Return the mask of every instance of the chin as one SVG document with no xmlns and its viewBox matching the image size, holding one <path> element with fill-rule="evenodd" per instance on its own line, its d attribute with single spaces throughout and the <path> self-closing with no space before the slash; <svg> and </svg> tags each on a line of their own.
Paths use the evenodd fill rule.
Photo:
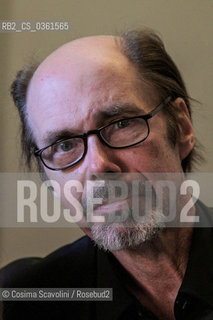
<svg viewBox="0 0 213 320">
<path fill-rule="evenodd" d="M 150 241 L 157 237 L 165 227 L 164 217 L 161 212 L 152 211 L 151 215 L 146 220 L 137 222 L 137 221 L 130 220 L 124 223 L 94 224 L 91 227 L 92 238 L 98 246 L 98 247 L 107 251 L 112 251 L 137 249 L 146 242 Z"/>
</svg>

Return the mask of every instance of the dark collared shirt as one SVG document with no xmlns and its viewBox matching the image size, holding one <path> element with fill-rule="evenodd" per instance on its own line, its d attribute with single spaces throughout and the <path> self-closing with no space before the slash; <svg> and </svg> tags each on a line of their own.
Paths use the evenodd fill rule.
<svg viewBox="0 0 213 320">
<path fill-rule="evenodd" d="M 74 288 L 78 287 L 87 288 L 113 288 L 113 301 L 111 302 L 36 302 L 5 302 L 4 320 L 24 320 L 61 319 L 66 320 L 70 319 L 83 320 L 134 320 L 138 319 L 149 320 L 155 320 L 157 319 L 150 311 L 143 307 L 131 293 L 126 288 L 126 284 L 129 276 L 124 270 L 112 254 L 99 250 L 87 236 L 72 244 L 61 248 L 43 259 L 27 260 L 28 267 L 24 267 L 16 263 L 8 266 L 0 271 L 0 284 L 4 287 L 13 287 L 32 288 L 36 287 L 51 288 Z M 199 201 L 196 205 L 196 212 L 200 219 L 200 227 L 194 229 L 189 259 L 185 275 L 174 305 L 174 309 L 176 320 L 213 320 L 213 229 L 201 227 L 207 225 L 212 226 L 213 214 L 213 210 L 206 207 Z"/>
<path fill-rule="evenodd" d="M 213 210 L 206 208 L 200 201 L 196 206 L 196 213 L 200 218 L 200 227 L 194 228 L 192 241 L 188 264 L 184 278 L 176 299 L 174 307 L 175 316 L 177 320 L 213 320 L 213 228 L 206 228 L 207 225 L 212 226 Z M 113 256 L 109 254 L 107 255 L 100 251 L 98 253 L 98 287 L 109 287 L 113 285 L 113 294 L 114 298 L 113 302 L 102 302 L 97 305 L 97 320 L 120 319 L 118 320 L 135 319 L 142 319 L 146 320 L 157 319 L 154 315 L 140 304 L 126 289 L 125 285 L 127 277 L 124 271 L 119 265 Z"/>
</svg>

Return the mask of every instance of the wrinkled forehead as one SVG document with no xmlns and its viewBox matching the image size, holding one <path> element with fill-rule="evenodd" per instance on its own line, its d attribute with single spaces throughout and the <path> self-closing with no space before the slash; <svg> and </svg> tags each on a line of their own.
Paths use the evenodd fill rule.
<svg viewBox="0 0 213 320">
<path fill-rule="evenodd" d="M 137 94 L 139 90 L 143 101 L 147 98 L 154 96 L 145 94 L 147 89 L 141 91 L 141 81 L 137 75 L 136 69 L 120 51 L 114 38 L 112 37 L 95 37 L 94 39 L 87 38 L 82 40 L 78 40 L 67 44 L 57 50 L 46 59 L 40 66 L 35 73 L 30 84 L 27 97 L 27 105 L 30 124 L 33 130 L 43 134 L 45 129 L 49 125 L 59 126 L 59 113 L 61 126 L 68 126 L 67 121 L 74 120 L 79 123 L 79 116 L 86 119 L 100 108 L 115 103 L 119 103 L 123 100 L 127 103 L 131 103 L 132 96 Z M 41 115 L 46 122 L 41 123 Z"/>
<path fill-rule="evenodd" d="M 120 41 L 120 37 L 108 36 L 95 36 L 86 38 L 79 39 L 66 44 L 59 48 L 48 57 L 44 61 L 39 67 L 32 78 L 28 93 L 28 102 L 30 103 L 32 93 L 37 95 L 40 91 L 45 96 L 45 90 L 50 89 L 57 91 L 57 81 L 69 84 L 71 88 L 82 89 L 90 85 L 92 89 L 102 85 L 102 82 L 105 82 L 105 86 L 113 83 L 120 84 L 119 81 L 129 84 L 129 82 L 135 84 L 140 81 L 135 66 L 122 54 L 119 47 Z M 92 82 L 94 78 L 96 81 Z"/>
<path fill-rule="evenodd" d="M 58 80 L 69 81 L 72 86 L 77 85 L 85 85 L 85 81 L 89 86 L 88 76 L 94 76 L 99 77 L 99 80 L 107 80 L 107 77 L 111 77 L 110 81 L 114 79 L 118 81 L 118 77 L 122 77 L 124 81 L 128 79 L 132 81 L 135 77 L 134 68 L 125 56 L 120 51 L 118 47 L 118 41 L 116 38 L 109 36 L 85 38 L 76 40 L 63 46 L 54 52 L 39 66 L 32 79 L 29 92 L 35 92 L 35 90 L 41 90 L 43 86 L 52 81 L 52 85 L 54 80 Z"/>
</svg>

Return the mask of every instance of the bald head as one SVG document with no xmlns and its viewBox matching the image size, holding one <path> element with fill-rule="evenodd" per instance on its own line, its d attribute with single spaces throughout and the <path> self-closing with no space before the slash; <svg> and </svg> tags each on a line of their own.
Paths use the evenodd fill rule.
<svg viewBox="0 0 213 320">
<path fill-rule="evenodd" d="M 71 83 L 78 83 L 80 87 L 84 86 L 84 82 L 94 74 L 106 74 L 106 70 L 111 68 L 111 73 L 120 73 L 120 76 L 125 80 L 126 76 L 130 71 L 134 72 L 134 78 L 136 75 L 136 71 L 133 65 L 129 61 L 121 52 L 119 44 L 122 38 L 109 36 L 93 36 L 91 37 L 81 38 L 67 43 L 59 48 L 51 54 L 42 62 L 33 75 L 30 86 L 29 92 L 42 89 L 43 88 L 42 92 L 47 89 L 46 85 L 51 85 L 53 90 L 55 90 L 53 80 L 65 78 Z M 92 84 L 98 86 L 99 82 L 97 82 Z M 44 96 L 45 92 L 43 92 Z M 28 100 L 29 104 L 30 100 Z"/>
<path fill-rule="evenodd" d="M 104 60 L 109 56 L 116 59 L 120 53 L 118 49 L 118 42 L 120 39 L 119 37 L 107 36 L 91 36 L 93 37 L 88 37 L 77 39 L 67 43 L 60 47 L 48 56 L 42 63 L 38 69 L 48 68 L 48 67 L 52 68 L 52 64 L 57 64 L 54 66 L 58 66 L 62 68 L 64 64 L 67 65 L 83 63 L 93 62 L 98 61 L 102 56 Z"/>
<path fill-rule="evenodd" d="M 121 60 L 127 64 L 127 58 L 123 55 L 119 49 L 119 41 L 122 40 L 118 37 L 108 36 L 93 36 L 91 37 L 81 38 L 70 42 L 65 44 L 56 50 L 47 57 L 41 64 L 36 71 L 33 77 L 33 81 L 43 76 L 47 76 L 56 75 L 59 71 L 61 74 L 69 72 L 74 73 L 80 69 L 78 68 L 84 68 L 84 72 L 90 72 L 92 69 L 100 67 L 100 68 L 105 64 L 114 64 L 118 66 Z"/>
</svg>

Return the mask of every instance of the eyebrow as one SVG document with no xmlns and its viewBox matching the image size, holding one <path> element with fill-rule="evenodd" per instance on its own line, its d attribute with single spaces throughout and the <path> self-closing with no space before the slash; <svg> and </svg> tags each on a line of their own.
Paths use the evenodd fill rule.
<svg viewBox="0 0 213 320">
<path fill-rule="evenodd" d="M 70 138 L 79 134 L 80 136 L 80 133 L 72 132 L 74 131 L 67 129 L 63 129 L 65 130 L 61 130 L 47 131 L 43 139 L 42 138 L 42 142 L 44 145 L 45 146 L 49 145 L 63 139 Z"/>
<path fill-rule="evenodd" d="M 110 118 L 114 116 L 123 116 L 140 115 L 145 114 L 145 111 L 137 106 L 136 104 L 116 104 L 108 108 L 107 108 L 104 110 L 100 110 L 98 113 L 97 118 L 104 119 L 102 118 L 106 119 Z"/>
<path fill-rule="evenodd" d="M 144 110 L 140 108 L 135 104 L 115 104 L 103 110 L 98 111 L 96 115 L 95 116 L 97 124 L 97 128 L 99 128 L 104 125 L 103 124 L 103 119 L 105 123 L 108 120 L 120 117 L 121 118 L 134 116 L 141 115 L 145 114 Z M 62 130 L 47 131 L 43 139 L 42 138 L 42 143 L 45 147 L 46 146 L 50 145 L 60 140 L 73 137 L 74 136 L 80 135 L 84 134 L 78 130 L 67 129 L 64 129 Z"/>
</svg>

